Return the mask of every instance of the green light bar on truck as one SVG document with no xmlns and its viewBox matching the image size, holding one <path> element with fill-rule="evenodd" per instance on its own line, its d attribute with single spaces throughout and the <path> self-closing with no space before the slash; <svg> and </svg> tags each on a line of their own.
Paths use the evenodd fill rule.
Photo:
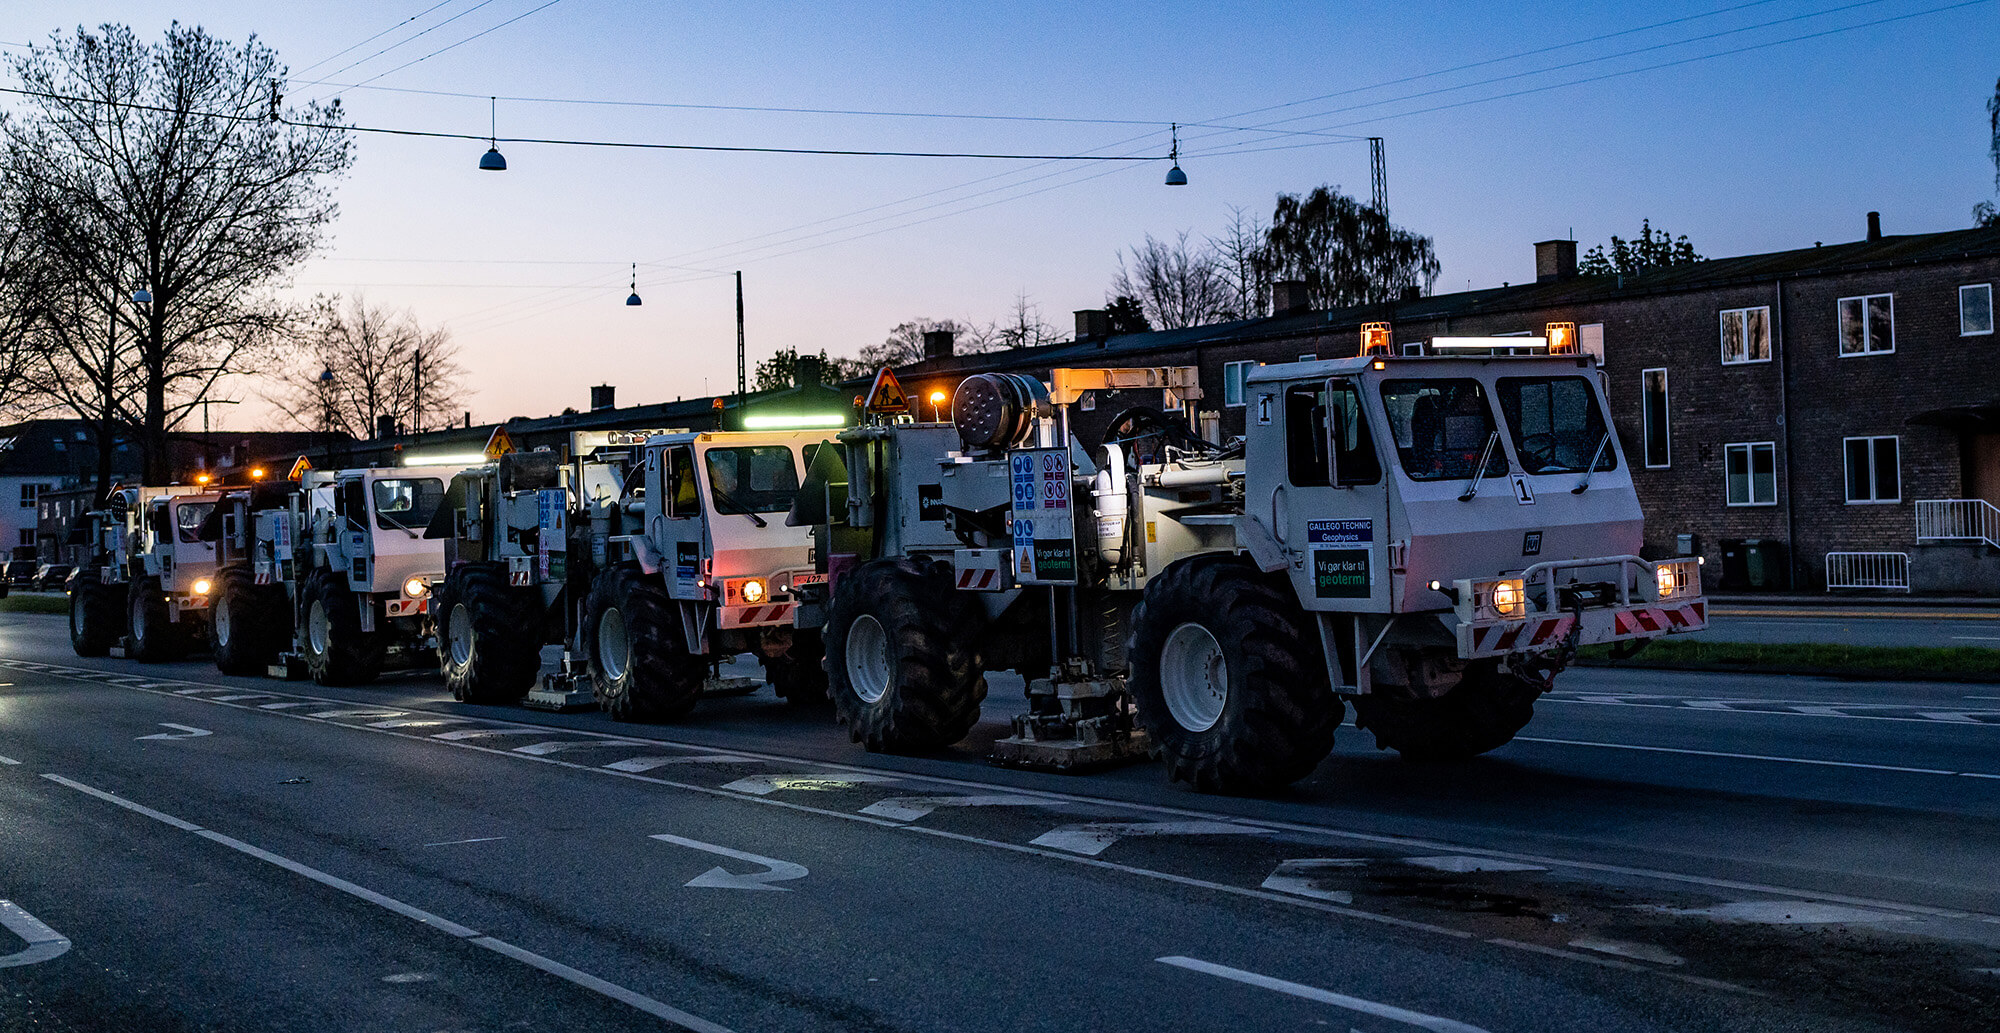
<svg viewBox="0 0 2000 1033">
<path fill-rule="evenodd" d="M 845 426 L 847 421 L 845 415 L 828 413 L 823 414 L 771 415 L 753 415 L 744 417 L 743 424 L 746 429 L 761 430 L 832 428 Z"/>
</svg>

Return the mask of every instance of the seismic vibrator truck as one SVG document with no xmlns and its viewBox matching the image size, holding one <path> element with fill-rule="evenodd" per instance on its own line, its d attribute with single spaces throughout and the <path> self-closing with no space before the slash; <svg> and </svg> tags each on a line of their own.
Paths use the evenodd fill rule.
<svg viewBox="0 0 2000 1033">
<path fill-rule="evenodd" d="M 1053 370 L 1051 384 L 1015 374 L 978 374 L 958 386 L 950 424 L 885 424 L 849 429 L 804 483 L 794 517 L 817 525 L 818 568 L 829 584 L 806 591 L 797 623 L 823 630 L 830 696 L 852 737 L 873 751 L 924 751 L 959 741 L 976 722 L 989 670 L 1014 670 L 1026 681 L 1030 707 L 995 749 L 998 762 L 1071 769 L 1157 751 L 1172 777 L 1208 791 L 1257 792 L 1307 776 L 1329 752 L 1346 703 L 1380 746 L 1416 759 L 1466 758 L 1508 743 L 1582 644 L 1636 642 L 1706 626 L 1697 559 L 1640 559 L 1642 513 L 1589 356 L 1364 356 L 1263 366 L 1245 377 L 1246 436 L 1226 447 L 1203 440 L 1157 409 L 1128 410 L 1093 448 L 1070 434 L 1071 408 L 1088 392 L 1158 390 L 1179 409 L 1200 396 L 1194 368 Z"/>
<path fill-rule="evenodd" d="M 128 657 L 145 663 L 177 659 L 207 637 L 209 608 L 222 555 L 212 514 L 229 494 L 192 486 L 115 488 L 108 496 L 105 507 L 79 517 L 79 529 L 91 539 L 92 560 L 71 582 L 70 600 L 72 645 L 78 655 L 101 655 L 122 644 Z"/>
<path fill-rule="evenodd" d="M 779 695 L 800 703 L 825 699 L 816 635 L 795 636 L 791 623 L 794 588 L 814 578 L 807 529 L 785 524 L 808 454 L 825 436 L 819 432 L 752 431 L 660 434 L 618 433 L 596 448 L 579 439 L 566 465 L 553 452 L 504 453 L 491 465 L 461 472 L 429 534 L 446 539 L 449 573 L 437 596 L 439 659 L 447 683 L 460 700 L 558 707 L 595 703 L 617 720 L 668 720 L 687 713 L 705 691 L 744 687 L 720 676 L 720 663 L 743 653 L 755 654 Z M 561 666 L 536 682 L 542 645 L 563 643 Z"/>
</svg>

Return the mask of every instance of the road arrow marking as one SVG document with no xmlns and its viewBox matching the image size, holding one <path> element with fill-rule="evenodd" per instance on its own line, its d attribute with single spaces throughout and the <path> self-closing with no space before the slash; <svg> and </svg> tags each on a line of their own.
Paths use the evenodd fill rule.
<svg viewBox="0 0 2000 1033">
<path fill-rule="evenodd" d="M 917 821 L 939 808 L 990 807 L 997 806 L 1048 806 L 1050 801 L 1038 798 L 1007 794 L 907 797 L 886 799 L 863 808 L 860 813 L 904 822 Z"/>
<path fill-rule="evenodd" d="M 11 901 L 0 900 L 0 923 L 28 944 L 25 950 L 0 957 L 0 968 L 17 967 L 49 961 L 69 951 L 72 945 L 71 941 L 43 923 Z"/>
<path fill-rule="evenodd" d="M 1097 856 L 1120 838 L 1150 836 L 1236 835 L 1269 836 L 1274 830 L 1218 821 L 1180 822 L 1088 823 L 1062 826 L 1031 841 L 1032 845 L 1049 847 L 1087 856 Z"/>
<path fill-rule="evenodd" d="M 1314 858 L 1284 860 L 1272 874 L 1263 881 L 1261 888 L 1310 898 L 1326 900 L 1345 905 L 1354 902 L 1350 891 L 1320 889 L 1319 880 L 1332 871 L 1358 868 L 1368 863 L 1365 859 Z"/>
<path fill-rule="evenodd" d="M 766 871 L 745 875 L 736 875 L 718 866 L 685 883 L 686 887 L 752 890 L 790 891 L 788 887 L 775 886 L 770 883 L 802 879 L 810 873 L 805 866 L 668 834 L 653 834 L 649 838 L 762 866 Z"/>
<path fill-rule="evenodd" d="M 177 730 L 177 733 L 158 733 L 137 737 L 137 741 L 187 739 L 212 735 L 211 731 L 184 725 L 171 723 L 160 723 L 161 727 Z"/>
<path fill-rule="evenodd" d="M 899 781 L 896 777 L 858 772 L 840 772 L 838 773 L 760 775 L 737 780 L 720 787 L 725 790 L 742 792 L 760 796 L 783 790 L 818 791 L 848 788 L 865 783 L 889 783 Z"/>
</svg>

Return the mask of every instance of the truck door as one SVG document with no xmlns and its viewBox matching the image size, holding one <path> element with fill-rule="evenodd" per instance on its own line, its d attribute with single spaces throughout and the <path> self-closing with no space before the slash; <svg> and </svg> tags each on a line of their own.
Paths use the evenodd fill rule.
<svg viewBox="0 0 2000 1033">
<path fill-rule="evenodd" d="M 1285 475 L 1272 494 L 1272 527 L 1295 560 L 1290 571 L 1301 601 L 1312 611 L 1384 612 L 1390 600 L 1388 502 L 1382 466 L 1364 409 L 1365 399 L 1352 380 L 1333 378 L 1322 382 L 1286 384 L 1280 402 L 1284 431 Z"/>
<path fill-rule="evenodd" d="M 663 578 L 672 597 L 686 599 L 703 598 L 706 594 L 702 564 L 703 510 L 696 483 L 695 455 L 690 445 L 683 444 L 663 448 L 657 453 L 661 482 L 658 508 L 647 529 L 648 536 L 660 553 Z"/>
<path fill-rule="evenodd" d="M 341 481 L 335 494 L 339 532 L 339 552 L 345 555 L 350 590 L 360 593 L 369 592 L 372 586 L 373 562 L 372 536 L 365 480 L 358 476 Z"/>
</svg>

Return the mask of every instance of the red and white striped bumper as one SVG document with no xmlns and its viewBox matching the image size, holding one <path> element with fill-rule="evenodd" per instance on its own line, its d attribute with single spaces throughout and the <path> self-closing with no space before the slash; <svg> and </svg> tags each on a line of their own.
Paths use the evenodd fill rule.
<svg viewBox="0 0 2000 1033">
<path fill-rule="evenodd" d="M 957 572 L 956 587 L 961 590 L 998 590 L 1004 587 L 1004 582 L 998 569 L 986 568 L 988 569 L 962 569 Z"/>
<path fill-rule="evenodd" d="M 1557 648 L 1581 620 L 1576 644 L 1587 645 L 1617 641 L 1645 639 L 1703 630 L 1707 625 L 1706 599 L 1697 599 L 1616 609 L 1587 609 L 1578 614 L 1532 615 L 1521 620 L 1458 624 L 1456 628 L 1460 658 L 1468 659 L 1495 657 L 1517 652 L 1535 652 Z"/>
<path fill-rule="evenodd" d="M 721 629 L 728 629 L 785 624 L 790 623 L 795 604 L 790 601 L 756 605 L 726 606 L 721 609 L 720 624 Z"/>
</svg>

